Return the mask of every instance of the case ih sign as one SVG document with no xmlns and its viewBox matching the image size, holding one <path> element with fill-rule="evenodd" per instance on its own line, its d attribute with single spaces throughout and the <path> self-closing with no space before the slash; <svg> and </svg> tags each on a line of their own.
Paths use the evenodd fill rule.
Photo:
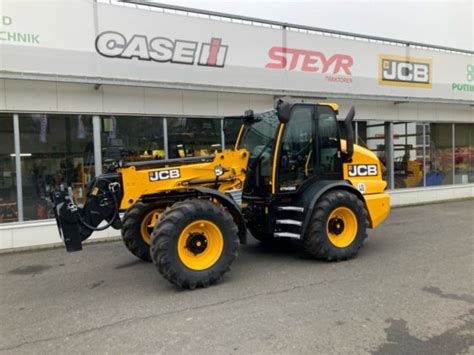
<svg viewBox="0 0 474 355">
<path fill-rule="evenodd" d="M 145 35 L 136 34 L 127 39 L 126 35 L 113 31 L 105 31 L 98 35 L 95 41 L 95 47 L 98 53 L 105 57 L 114 58 L 131 59 L 136 58 L 140 60 L 164 63 L 186 64 L 191 65 L 195 64 L 205 66 L 224 67 L 228 49 L 228 46 L 222 44 L 222 38 L 211 38 L 210 43 L 201 43 L 196 41 L 182 40 L 175 40 L 164 37 L 159 37 L 149 38 Z"/>
</svg>

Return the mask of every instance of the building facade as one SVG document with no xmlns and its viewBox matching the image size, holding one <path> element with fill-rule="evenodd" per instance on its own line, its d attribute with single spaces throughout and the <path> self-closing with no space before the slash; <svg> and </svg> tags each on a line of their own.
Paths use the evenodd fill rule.
<svg viewBox="0 0 474 355">
<path fill-rule="evenodd" d="M 0 0 L 0 250 L 58 242 L 58 236 L 48 198 L 49 192 L 61 183 L 68 183 L 79 202 L 84 199 L 88 182 L 114 160 L 141 160 L 203 155 L 231 146 L 234 131 L 224 129 L 223 116 L 241 114 L 246 108 L 261 111 L 271 109 L 278 98 L 308 102 L 338 102 L 342 119 L 352 104 L 356 109 L 355 140 L 376 153 L 382 162 L 393 206 L 474 196 L 474 69 L 473 52 L 356 35 L 254 19 L 147 6 L 128 6 L 85 0 L 62 2 Z M 95 235 L 99 237 L 117 235 L 117 231 L 108 230 Z"/>
</svg>

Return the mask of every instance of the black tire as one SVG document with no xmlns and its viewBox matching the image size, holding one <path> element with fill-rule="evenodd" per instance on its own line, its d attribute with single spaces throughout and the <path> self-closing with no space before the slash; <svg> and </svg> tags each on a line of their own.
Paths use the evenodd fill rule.
<svg viewBox="0 0 474 355">
<path fill-rule="evenodd" d="M 327 261 L 340 261 L 349 259 L 355 257 L 367 236 L 368 215 L 364 205 L 360 199 L 354 194 L 344 190 L 335 190 L 323 195 L 315 206 L 308 228 L 304 236 L 303 241 L 304 249 L 308 254 L 317 259 Z M 357 223 L 355 237 L 350 244 L 344 247 L 339 247 L 333 244 L 330 239 L 327 230 L 329 221 L 328 220 L 332 212 L 341 207 L 350 209 L 355 216 Z"/>
<path fill-rule="evenodd" d="M 121 230 L 122 239 L 127 249 L 134 255 L 140 259 L 147 262 L 151 262 L 150 247 L 145 241 L 142 235 L 141 228 L 141 224 L 144 218 L 152 211 L 163 207 L 157 204 L 154 204 L 138 202 L 127 210 L 123 219 L 123 226 Z"/>
<path fill-rule="evenodd" d="M 163 213 L 152 235 L 151 256 L 161 275 L 173 284 L 183 288 L 193 289 L 197 287 L 207 287 L 217 282 L 223 274 L 230 270 L 230 266 L 237 256 L 239 243 L 238 229 L 231 215 L 223 207 L 208 200 L 190 199 L 175 204 Z M 178 250 L 180 235 L 187 227 L 198 220 L 203 220 L 211 222 L 218 227 L 223 239 L 223 248 L 217 260 L 212 266 L 202 270 L 191 269 L 184 264 L 179 255 Z"/>
</svg>

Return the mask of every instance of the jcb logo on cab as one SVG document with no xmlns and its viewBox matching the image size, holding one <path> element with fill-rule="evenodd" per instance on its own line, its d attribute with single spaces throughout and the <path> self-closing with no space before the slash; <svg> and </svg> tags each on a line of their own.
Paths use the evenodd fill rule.
<svg viewBox="0 0 474 355">
<path fill-rule="evenodd" d="M 156 171 L 149 172 L 149 180 L 150 182 L 154 182 L 164 180 L 175 179 L 180 178 L 180 170 L 178 169 L 172 169 L 168 170 L 164 170 Z"/>
<path fill-rule="evenodd" d="M 432 63 L 430 59 L 380 55 L 379 58 L 379 85 L 403 86 L 425 88 L 432 88 Z"/>
<path fill-rule="evenodd" d="M 349 165 L 348 168 L 348 176 L 350 177 L 363 176 L 377 176 L 378 174 L 377 164 L 370 164 L 368 165 L 362 164 L 360 165 Z"/>
</svg>

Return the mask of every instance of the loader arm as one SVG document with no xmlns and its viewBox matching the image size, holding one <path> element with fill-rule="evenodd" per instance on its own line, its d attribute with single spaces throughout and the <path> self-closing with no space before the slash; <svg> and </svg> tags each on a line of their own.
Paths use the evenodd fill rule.
<svg viewBox="0 0 474 355">
<path fill-rule="evenodd" d="M 247 150 L 242 149 L 234 151 L 228 151 L 205 157 L 195 157 L 176 159 L 119 163 L 112 164 L 109 172 L 93 179 L 89 185 L 86 202 L 83 207 L 79 207 L 76 203 L 70 189 L 63 187 L 53 192 L 51 197 L 60 234 L 66 246 L 67 251 L 77 251 L 82 249 L 82 242 L 88 238 L 94 231 L 104 230 L 111 227 L 119 230 L 122 226 L 119 214 L 143 199 L 154 201 L 162 199 L 166 203 L 170 202 L 167 193 L 174 191 L 184 191 L 199 187 L 211 188 L 221 192 L 241 190 L 245 179 L 245 175 L 249 157 Z M 182 194 L 184 199 L 187 194 Z"/>
</svg>

